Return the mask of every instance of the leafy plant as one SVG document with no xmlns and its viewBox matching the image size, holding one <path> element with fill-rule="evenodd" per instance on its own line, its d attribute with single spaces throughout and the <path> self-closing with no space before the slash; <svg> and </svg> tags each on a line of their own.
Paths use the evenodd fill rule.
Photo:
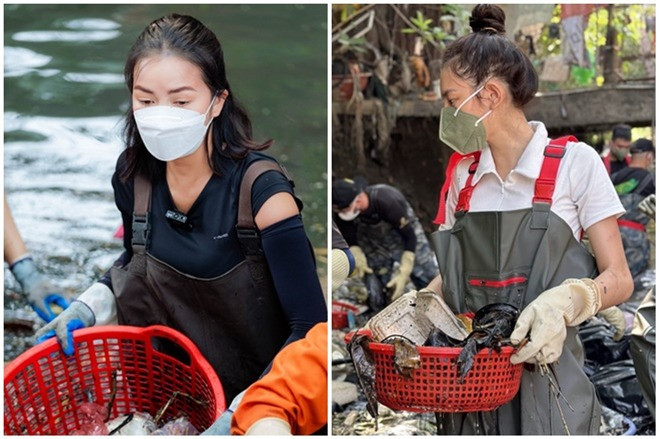
<svg viewBox="0 0 660 439">
<path fill-rule="evenodd" d="M 367 40 L 363 37 L 356 38 L 348 36 L 345 32 L 341 32 L 337 40 L 339 47 L 337 51 L 339 53 L 344 53 L 350 50 L 351 51 L 359 53 L 363 53 L 367 52 L 366 45 Z"/>
<path fill-rule="evenodd" d="M 410 17 L 410 20 L 414 27 L 406 28 L 402 29 L 402 33 L 409 34 L 417 34 L 422 37 L 422 38 L 425 43 L 430 43 L 444 51 L 445 43 L 456 39 L 456 36 L 444 31 L 443 27 L 435 26 L 433 24 L 433 20 L 425 17 L 423 13 L 418 9 L 415 17 Z"/>
</svg>

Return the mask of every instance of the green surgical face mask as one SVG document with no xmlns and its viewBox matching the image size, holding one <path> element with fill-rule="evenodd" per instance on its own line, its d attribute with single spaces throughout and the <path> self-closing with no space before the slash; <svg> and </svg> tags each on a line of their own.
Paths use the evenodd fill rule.
<svg viewBox="0 0 660 439">
<path fill-rule="evenodd" d="M 619 161 L 623 161 L 628 154 L 628 150 L 622 148 L 614 147 L 610 150 Z"/>
<path fill-rule="evenodd" d="M 485 87 L 482 86 L 469 96 L 455 109 L 451 107 L 446 107 L 441 110 L 439 129 L 439 139 L 448 146 L 460 154 L 463 155 L 482 150 L 486 141 L 486 134 L 484 126 L 480 122 L 486 118 L 493 110 L 490 110 L 480 118 L 470 114 L 460 111 L 465 104 Z"/>
</svg>

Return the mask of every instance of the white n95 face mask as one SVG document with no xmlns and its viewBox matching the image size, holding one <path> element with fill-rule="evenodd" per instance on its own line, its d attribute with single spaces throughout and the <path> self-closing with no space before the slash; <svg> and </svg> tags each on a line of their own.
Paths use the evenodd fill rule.
<svg viewBox="0 0 660 439">
<path fill-rule="evenodd" d="M 204 136 L 213 118 L 205 125 L 204 120 L 215 100 L 215 95 L 204 115 L 195 111 L 177 107 L 163 106 L 151 106 L 134 111 L 134 117 L 141 137 L 148 151 L 156 158 L 163 161 L 170 161 L 187 156 L 195 152 L 201 144 Z"/>
<path fill-rule="evenodd" d="M 339 212 L 338 214 L 339 218 L 340 218 L 345 221 L 352 221 L 358 217 L 360 213 L 360 211 L 356 209 L 351 211 L 343 212 Z"/>
</svg>

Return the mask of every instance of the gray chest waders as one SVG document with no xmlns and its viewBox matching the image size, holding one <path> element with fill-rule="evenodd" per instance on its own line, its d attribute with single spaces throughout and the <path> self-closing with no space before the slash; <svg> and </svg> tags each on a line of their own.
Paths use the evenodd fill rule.
<svg viewBox="0 0 660 439">
<path fill-rule="evenodd" d="M 151 182 L 140 176 L 136 176 L 134 186 L 135 200 L 132 227 L 133 257 L 125 268 L 112 267 L 111 275 L 120 324 L 138 326 L 161 324 L 179 330 L 193 341 L 218 374 L 224 389 L 227 405 L 240 392 L 256 381 L 283 345 L 290 333 L 289 325 L 278 300 L 261 246 L 260 236 L 252 215 L 251 188 L 258 176 L 270 170 L 282 171 L 278 164 L 263 159 L 250 165 L 243 177 L 240 189 L 237 228 L 238 238 L 246 259 L 221 276 L 209 279 L 202 279 L 182 273 L 148 253 L 151 191 Z"/>
<path fill-rule="evenodd" d="M 505 302 L 522 309 L 546 290 L 560 284 L 567 278 L 596 277 L 597 269 L 593 256 L 575 239 L 569 226 L 550 209 L 557 171 L 569 137 L 553 141 L 545 148 L 543 165 L 536 181 L 533 208 L 503 212 L 469 212 L 469 203 L 473 189 L 472 178 L 477 169 L 479 154 L 473 154 L 475 161 L 471 164 L 466 185 L 460 192 L 455 215 L 456 221 L 452 229 L 433 233 L 431 239 L 438 261 L 441 274 L 444 299 L 456 313 L 475 311 L 488 304 Z M 600 422 L 600 408 L 594 388 L 583 371 L 583 350 L 576 328 L 569 327 L 562 354 L 555 368 L 561 391 L 571 405 L 572 409 L 559 397 L 553 396 L 547 377 L 542 377 L 535 367 L 526 364 L 518 395 L 509 403 L 492 412 L 478 412 L 466 414 L 443 414 L 442 424 L 445 434 L 504 434 L 519 435 L 566 434 L 562 413 L 570 434 L 597 434 Z M 442 218 L 445 207 L 442 197 L 438 218 Z M 557 404 L 557 399 L 561 405 L 561 414 Z"/>
</svg>

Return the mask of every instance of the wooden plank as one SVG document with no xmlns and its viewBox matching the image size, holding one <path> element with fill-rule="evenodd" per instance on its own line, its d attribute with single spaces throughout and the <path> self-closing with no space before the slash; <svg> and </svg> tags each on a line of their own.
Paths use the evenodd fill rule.
<svg viewBox="0 0 660 439">
<path fill-rule="evenodd" d="M 580 129 L 589 128 L 594 129 L 607 129 L 618 123 L 627 123 L 633 126 L 651 126 L 655 118 L 655 84 L 628 84 L 615 86 L 606 86 L 595 89 L 585 89 L 556 92 L 538 93 L 536 97 L 524 110 L 528 119 L 543 121 L 549 130 Z M 423 101 L 418 99 L 402 101 L 397 113 L 398 117 L 427 118 L 427 117 L 438 118 L 442 105 L 442 101 Z M 339 114 L 354 114 L 354 108 L 346 108 L 346 104 L 341 102 L 333 102 L 333 109 Z M 374 106 L 372 100 L 364 100 L 362 113 L 366 116 L 372 114 Z"/>
</svg>

